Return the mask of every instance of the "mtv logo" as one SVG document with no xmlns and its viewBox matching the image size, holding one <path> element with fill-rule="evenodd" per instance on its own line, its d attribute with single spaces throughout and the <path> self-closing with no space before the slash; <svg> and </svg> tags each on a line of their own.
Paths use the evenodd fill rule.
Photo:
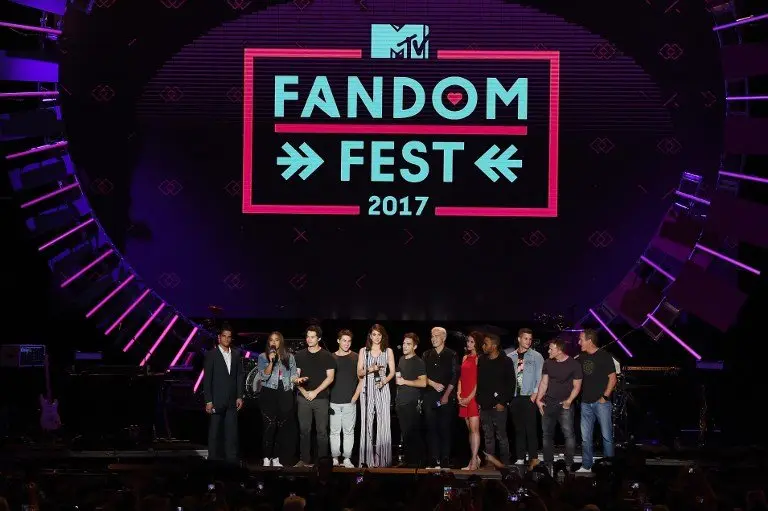
<svg viewBox="0 0 768 511">
<path fill-rule="evenodd" d="M 371 24 L 371 58 L 388 59 L 429 59 L 429 29 L 428 25 L 410 24 L 402 25 L 380 24 Z"/>
</svg>

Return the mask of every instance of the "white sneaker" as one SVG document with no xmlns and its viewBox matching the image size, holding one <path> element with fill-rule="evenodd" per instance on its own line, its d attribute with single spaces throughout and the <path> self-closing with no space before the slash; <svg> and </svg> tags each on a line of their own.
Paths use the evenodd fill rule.
<svg viewBox="0 0 768 511">
<path fill-rule="evenodd" d="M 275 458 L 271 460 L 271 466 L 274 467 L 282 468 L 283 466 L 280 462 L 279 458 Z"/>
<path fill-rule="evenodd" d="M 518 459 L 515 463 L 515 465 L 525 465 L 525 460 L 523 459 Z"/>
<path fill-rule="evenodd" d="M 264 467 L 268 467 L 272 466 L 271 464 L 271 460 L 268 458 L 264 458 L 263 461 L 263 465 Z"/>
<path fill-rule="evenodd" d="M 355 468 L 354 464 L 353 464 L 349 458 L 344 458 L 342 465 L 346 468 Z"/>
<path fill-rule="evenodd" d="M 334 457 L 333 460 L 333 466 L 339 466 L 339 462 L 337 457 Z"/>
<path fill-rule="evenodd" d="M 583 473 L 581 474 L 588 473 L 592 473 L 592 472 L 591 468 L 580 467 L 576 472 L 577 473 Z"/>
</svg>

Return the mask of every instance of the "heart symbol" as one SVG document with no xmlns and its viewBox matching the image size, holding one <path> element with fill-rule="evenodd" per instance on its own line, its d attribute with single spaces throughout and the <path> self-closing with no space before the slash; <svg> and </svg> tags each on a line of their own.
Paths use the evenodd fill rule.
<svg viewBox="0 0 768 511">
<path fill-rule="evenodd" d="M 447 98 L 450 103 L 455 106 L 463 99 L 463 93 L 459 92 L 452 92 L 447 94 Z"/>
</svg>

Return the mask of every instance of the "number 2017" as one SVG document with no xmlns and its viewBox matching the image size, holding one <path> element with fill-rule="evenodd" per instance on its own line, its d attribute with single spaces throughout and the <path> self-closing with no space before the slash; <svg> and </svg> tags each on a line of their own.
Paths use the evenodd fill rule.
<svg viewBox="0 0 768 511">
<path fill-rule="evenodd" d="M 424 209 L 429 198 L 424 196 L 406 197 L 397 198 L 392 196 L 381 197 L 372 195 L 369 199 L 370 206 L 368 212 L 369 216 L 378 216 L 382 214 L 389 216 L 393 216 L 397 215 L 402 216 L 421 216 Z M 417 205 L 415 214 L 411 208 L 411 198 Z"/>
</svg>

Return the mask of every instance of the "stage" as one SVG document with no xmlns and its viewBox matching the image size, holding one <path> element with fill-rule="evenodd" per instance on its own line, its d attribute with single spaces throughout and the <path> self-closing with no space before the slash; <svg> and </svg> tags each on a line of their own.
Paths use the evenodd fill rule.
<svg viewBox="0 0 768 511">
<path fill-rule="evenodd" d="M 171 444 L 158 444 L 156 448 L 140 449 L 75 450 L 60 446 L 29 445 L 6 448 L 6 462 L 15 467 L 33 467 L 52 470 L 88 468 L 113 472 L 138 471 L 152 471 L 173 472 L 199 470 L 211 465 L 207 460 L 208 450 L 203 446 L 180 442 L 175 446 Z M 640 461 L 651 469 L 693 466 L 712 468 L 724 467 L 750 469 L 764 467 L 766 463 L 766 451 L 750 447 L 735 449 L 692 449 L 676 451 L 662 450 L 649 446 L 639 445 L 630 450 L 618 448 L 616 460 L 630 460 L 636 464 Z M 502 471 L 494 469 L 484 469 L 473 471 L 465 471 L 457 468 L 440 470 L 421 468 L 355 468 L 333 467 L 333 473 L 359 473 L 363 471 L 374 474 L 412 477 L 450 471 L 455 478 L 464 479 L 475 476 L 485 479 L 501 479 Z M 260 459 L 245 459 L 240 466 L 252 475 L 282 475 L 294 477 L 306 477 L 316 472 L 316 467 L 298 467 L 288 466 L 280 468 L 263 467 Z M 556 449 L 555 462 L 563 460 L 563 448 Z M 529 467 L 522 465 L 514 465 L 506 468 L 524 471 Z M 577 466 L 581 463 L 581 455 L 577 452 L 573 460 Z M 603 457 L 597 453 L 594 460 L 599 460 Z M 543 461 L 540 454 L 539 461 Z"/>
</svg>

